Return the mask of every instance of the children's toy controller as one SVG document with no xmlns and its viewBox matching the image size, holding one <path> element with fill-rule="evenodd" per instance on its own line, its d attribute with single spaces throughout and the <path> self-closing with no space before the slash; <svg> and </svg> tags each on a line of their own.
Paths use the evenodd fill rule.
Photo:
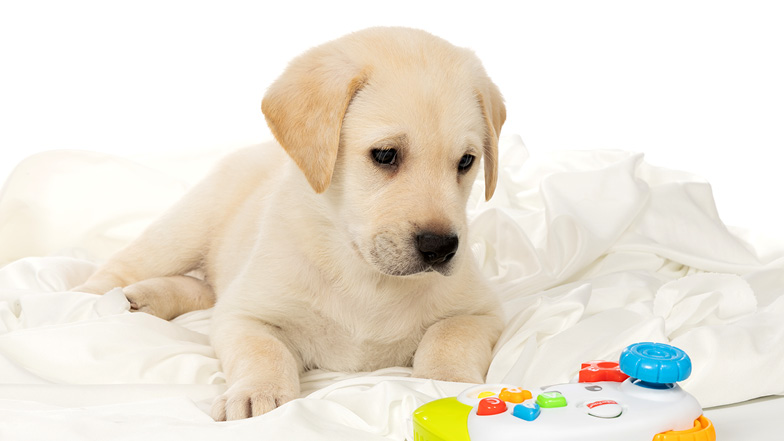
<svg viewBox="0 0 784 441">
<path fill-rule="evenodd" d="M 715 441 L 715 431 L 711 422 L 702 415 L 702 409 L 696 399 L 675 383 L 685 380 L 691 373 L 691 361 L 685 352 L 670 345 L 655 343 L 638 343 L 627 347 L 622 353 L 618 362 L 595 361 L 582 364 L 577 382 L 529 389 L 499 384 L 480 385 L 469 388 L 456 397 L 437 400 L 419 407 L 413 414 L 414 441 L 682 441 Z"/>
</svg>

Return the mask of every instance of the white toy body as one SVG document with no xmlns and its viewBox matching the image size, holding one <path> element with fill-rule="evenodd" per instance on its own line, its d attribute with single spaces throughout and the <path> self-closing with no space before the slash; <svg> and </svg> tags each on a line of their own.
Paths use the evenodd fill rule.
<svg viewBox="0 0 784 441">
<path fill-rule="evenodd" d="M 701 441 L 715 441 L 715 430 L 711 422 L 702 415 L 702 408 L 696 399 L 676 384 L 691 374 L 691 361 L 682 350 L 662 343 L 638 343 L 625 348 L 618 362 L 594 361 L 583 364 L 576 382 L 528 389 L 502 384 L 477 385 L 467 389 L 456 397 L 439 399 L 421 406 L 413 414 L 413 441 Z"/>
<path fill-rule="evenodd" d="M 695 420 L 702 415 L 702 409 L 696 399 L 676 385 L 669 389 L 652 389 L 634 384 L 628 379 L 622 382 L 571 383 L 531 389 L 532 398 L 520 404 L 532 405 L 540 394 L 547 392 L 560 392 L 566 400 L 566 406 L 557 408 L 542 408 L 538 417 L 530 422 L 512 415 L 516 403 L 506 403 L 507 411 L 494 415 L 479 415 L 474 410 L 468 416 L 467 425 L 471 441 L 535 440 L 540 441 L 627 441 L 652 439 L 652 435 L 672 430 L 680 431 L 691 429 Z M 477 396 L 483 392 L 495 392 L 496 397 L 502 388 L 513 388 L 513 385 L 481 385 L 466 390 L 456 398 L 461 402 L 477 410 L 480 400 Z"/>
</svg>

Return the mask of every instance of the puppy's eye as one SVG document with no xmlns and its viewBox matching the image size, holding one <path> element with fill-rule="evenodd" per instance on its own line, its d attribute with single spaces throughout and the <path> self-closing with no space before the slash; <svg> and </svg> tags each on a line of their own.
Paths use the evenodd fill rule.
<svg viewBox="0 0 784 441">
<path fill-rule="evenodd" d="M 381 165 L 395 165 L 397 161 L 397 150 L 393 149 L 373 149 L 371 152 L 372 157 L 375 162 Z"/>
<path fill-rule="evenodd" d="M 461 157 L 458 165 L 458 169 L 460 172 L 464 172 L 468 171 L 471 167 L 474 161 L 475 157 L 472 155 L 467 154 Z"/>
</svg>

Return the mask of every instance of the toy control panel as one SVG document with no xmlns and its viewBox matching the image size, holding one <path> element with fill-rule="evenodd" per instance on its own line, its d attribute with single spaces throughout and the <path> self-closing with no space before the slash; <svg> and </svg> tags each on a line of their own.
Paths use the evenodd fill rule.
<svg viewBox="0 0 784 441">
<path fill-rule="evenodd" d="M 685 380 L 691 374 L 691 361 L 685 352 L 675 347 L 659 343 L 638 343 L 628 347 L 622 352 L 619 362 L 595 361 L 583 363 L 576 382 L 529 389 L 501 384 L 477 385 L 464 391 L 456 397 L 440 399 L 419 407 L 413 414 L 414 441 L 621 441 L 651 440 L 656 441 L 715 441 L 715 431 L 711 422 L 702 415 L 702 409 L 696 399 L 678 386 L 677 382 Z"/>
</svg>

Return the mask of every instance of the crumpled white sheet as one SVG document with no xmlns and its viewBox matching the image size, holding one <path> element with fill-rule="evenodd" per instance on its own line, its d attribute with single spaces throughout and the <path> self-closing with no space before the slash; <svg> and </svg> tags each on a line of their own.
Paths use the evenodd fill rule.
<svg viewBox="0 0 784 441">
<path fill-rule="evenodd" d="M 637 341 L 671 342 L 688 352 L 694 364 L 692 377 L 683 384 L 706 408 L 784 392 L 784 246 L 751 240 L 751 236 L 727 228 L 718 217 L 709 184 L 689 174 L 649 166 L 639 154 L 620 151 L 577 151 L 530 159 L 519 137 L 502 138 L 499 184 L 493 200 L 484 203 L 480 177 L 470 204 L 472 250 L 503 301 L 508 322 L 494 353 L 487 380 L 534 386 L 569 381 L 584 360 L 617 358 L 623 347 Z M 206 412 L 213 397 L 225 389 L 225 380 L 206 336 L 211 310 L 194 312 L 168 322 L 143 314 L 131 314 L 120 291 L 99 297 L 66 291 L 86 278 L 98 260 L 137 234 L 139 229 L 188 187 L 175 173 L 198 175 L 202 168 L 166 172 L 166 161 L 140 163 L 83 152 L 58 152 L 33 158 L 13 173 L 0 200 L 0 261 L 10 261 L 0 272 L 0 439 L 195 439 L 328 439 L 343 440 L 404 439 L 412 410 L 429 400 L 459 393 L 465 385 L 408 378 L 410 368 L 394 367 L 370 373 L 308 372 L 302 376 L 303 397 L 263 416 L 240 422 L 213 423 Z M 105 178 L 99 192 L 85 183 L 97 174 Z M 60 256 L 19 258 L 27 254 L 60 254 Z M 87 199 L 71 198 L 79 188 Z"/>
</svg>

